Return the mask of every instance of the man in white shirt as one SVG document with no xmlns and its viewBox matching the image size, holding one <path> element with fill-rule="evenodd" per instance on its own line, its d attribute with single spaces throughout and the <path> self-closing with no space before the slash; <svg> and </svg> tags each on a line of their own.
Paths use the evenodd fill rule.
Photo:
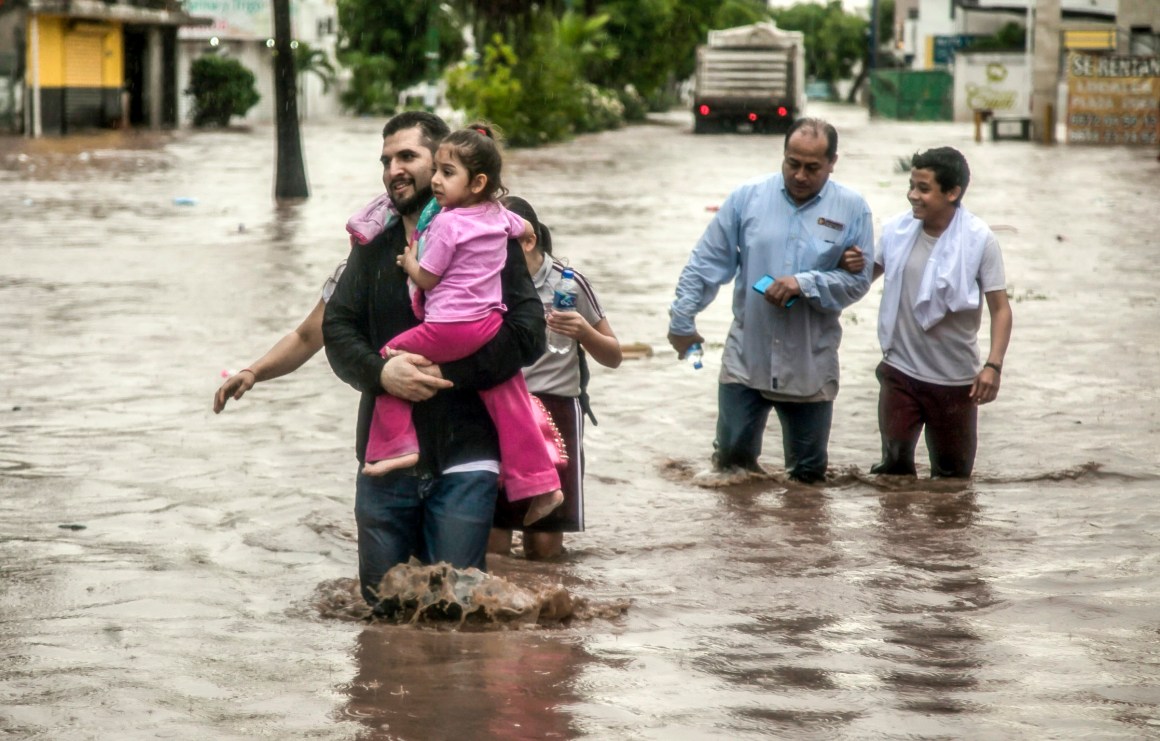
<svg viewBox="0 0 1160 741">
<path fill-rule="evenodd" d="M 970 477 L 977 447 L 977 407 L 997 398 L 1004 358 L 1012 331 L 1012 311 L 1007 297 L 1002 257 L 997 240 L 987 225 L 960 205 L 971 175 L 965 157 L 952 147 L 939 147 L 913 156 L 908 198 L 912 209 L 885 223 L 875 256 L 873 279 L 886 275 L 878 327 L 884 358 L 875 372 L 881 384 L 878 410 L 883 459 L 871 469 L 873 473 L 915 475 L 914 455 L 919 435 L 924 426 L 932 477 Z M 980 366 L 977 337 L 981 324 L 983 297 L 990 315 L 990 346 L 986 361 Z M 859 271 L 860 261 L 848 262 L 843 258 L 843 267 Z"/>
</svg>

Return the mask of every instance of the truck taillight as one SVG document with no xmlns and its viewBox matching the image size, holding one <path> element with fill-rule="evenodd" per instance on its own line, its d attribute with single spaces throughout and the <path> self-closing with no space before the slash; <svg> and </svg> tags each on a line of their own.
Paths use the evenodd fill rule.
<svg viewBox="0 0 1160 741">
<path fill-rule="evenodd" d="M 707 116 L 710 112 L 710 107 L 707 105 L 701 105 L 699 108 L 699 113 L 703 116 Z"/>
<path fill-rule="evenodd" d="M 756 113 L 752 112 L 748 114 L 748 121 L 753 122 L 757 121 L 758 117 Z"/>
<path fill-rule="evenodd" d="M 786 117 L 788 113 L 787 107 L 782 106 L 777 109 L 778 116 L 782 117 Z"/>
</svg>

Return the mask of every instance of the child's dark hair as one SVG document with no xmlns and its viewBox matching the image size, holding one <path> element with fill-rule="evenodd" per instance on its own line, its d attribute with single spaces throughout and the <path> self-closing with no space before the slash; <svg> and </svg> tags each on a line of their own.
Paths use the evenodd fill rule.
<svg viewBox="0 0 1160 741">
<path fill-rule="evenodd" d="M 914 154 L 911 163 L 912 168 L 930 170 L 934 173 L 935 179 L 943 193 L 947 193 L 955 187 L 961 188 L 959 198 L 954 201 L 954 207 L 960 206 L 970 181 L 970 170 L 964 155 L 956 149 L 949 147 L 938 147 Z"/>
<path fill-rule="evenodd" d="M 501 199 L 505 208 L 528 221 L 532 225 L 536 238 L 536 249 L 549 256 L 552 254 L 552 248 L 551 233 L 547 226 L 541 223 L 533 207 L 524 199 L 517 196 L 509 195 Z"/>
<path fill-rule="evenodd" d="M 496 134 L 491 126 L 482 122 L 477 122 L 451 133 L 444 138 L 440 146 L 450 146 L 455 156 L 466 167 L 469 182 L 479 174 L 486 175 L 486 185 L 480 197 L 484 200 L 497 200 L 509 193 L 501 180 L 502 156 Z"/>
</svg>

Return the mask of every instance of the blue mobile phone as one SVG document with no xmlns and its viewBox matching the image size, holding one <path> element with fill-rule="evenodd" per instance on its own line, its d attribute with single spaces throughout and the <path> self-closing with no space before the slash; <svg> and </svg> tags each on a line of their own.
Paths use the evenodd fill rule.
<svg viewBox="0 0 1160 741">
<path fill-rule="evenodd" d="M 775 281 L 770 275 L 765 275 L 757 281 L 756 281 L 752 288 L 758 293 L 764 296 L 766 289 Z M 784 308 L 788 308 L 796 302 L 797 298 L 796 295 L 787 301 Z"/>
</svg>

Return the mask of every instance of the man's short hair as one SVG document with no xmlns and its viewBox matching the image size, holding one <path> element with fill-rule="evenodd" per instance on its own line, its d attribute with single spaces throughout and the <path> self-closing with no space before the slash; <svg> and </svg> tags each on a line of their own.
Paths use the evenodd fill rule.
<svg viewBox="0 0 1160 741">
<path fill-rule="evenodd" d="M 385 124 L 383 131 L 383 139 L 403 130 L 414 128 L 420 129 L 423 144 L 434 154 L 440 143 L 450 132 L 448 125 L 439 117 L 426 111 L 411 110 L 413 111 L 405 111 L 394 116 Z"/>
<path fill-rule="evenodd" d="M 832 162 L 836 159 L 838 147 L 838 133 L 834 126 L 822 119 L 811 117 L 803 117 L 795 120 L 787 130 L 783 150 L 788 148 L 788 143 L 795 132 L 804 129 L 812 131 L 816 136 L 825 136 L 827 141 L 826 158 Z"/>
<path fill-rule="evenodd" d="M 960 206 L 970 181 L 970 170 L 964 155 L 959 151 L 950 147 L 938 147 L 914 154 L 911 161 L 912 168 L 931 170 L 942 191 L 946 193 L 955 187 L 961 188 L 960 196 L 955 202 L 955 207 Z"/>
</svg>

